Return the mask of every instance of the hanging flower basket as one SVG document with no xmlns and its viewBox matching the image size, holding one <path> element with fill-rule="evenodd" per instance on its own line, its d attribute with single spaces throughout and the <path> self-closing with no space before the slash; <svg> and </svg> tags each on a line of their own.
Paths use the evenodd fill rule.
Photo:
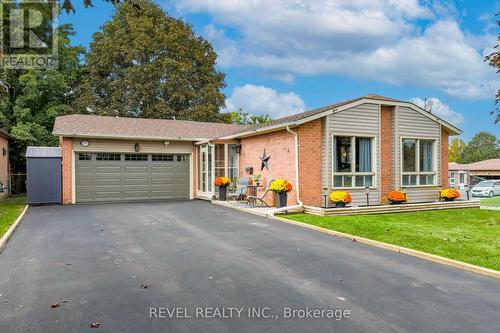
<svg viewBox="0 0 500 333">
<path fill-rule="evenodd" d="M 352 202 L 352 198 L 350 194 L 348 192 L 344 191 L 335 191 L 330 193 L 329 197 L 331 202 L 334 203 L 336 208 L 339 208 L 344 207 L 348 204 Z"/>
<path fill-rule="evenodd" d="M 291 191 L 292 189 L 292 185 L 286 180 L 281 178 L 277 178 L 279 179 L 275 179 L 270 185 L 268 189 L 277 194 L 277 207 L 279 208 L 287 206 L 287 193 Z"/>
<path fill-rule="evenodd" d="M 387 198 L 390 202 L 392 205 L 399 204 L 407 203 L 408 202 L 408 198 L 406 193 L 401 191 L 391 191 L 393 192 L 389 192 Z"/>
<path fill-rule="evenodd" d="M 455 189 L 451 188 L 448 188 L 441 191 L 440 192 L 440 198 L 444 200 L 445 201 L 453 201 L 458 198 L 460 197 L 460 192 Z"/>
</svg>

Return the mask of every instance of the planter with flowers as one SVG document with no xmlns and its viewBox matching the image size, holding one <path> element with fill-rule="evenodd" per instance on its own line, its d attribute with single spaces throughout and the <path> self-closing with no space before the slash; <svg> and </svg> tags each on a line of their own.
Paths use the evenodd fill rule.
<svg viewBox="0 0 500 333">
<path fill-rule="evenodd" d="M 408 198 L 406 193 L 401 191 L 391 191 L 393 192 L 389 192 L 387 198 L 390 202 L 392 205 L 397 204 L 407 203 L 408 202 Z"/>
<path fill-rule="evenodd" d="M 219 200 L 224 201 L 228 200 L 227 199 L 227 188 L 231 182 L 231 181 L 228 177 L 220 176 L 218 177 L 216 177 L 214 181 L 214 185 L 218 186 L 219 194 Z"/>
<path fill-rule="evenodd" d="M 329 194 L 330 201 L 334 203 L 336 208 L 343 207 L 352 202 L 352 198 L 351 196 L 348 192 L 344 191 L 334 191 Z"/>
<path fill-rule="evenodd" d="M 455 199 L 460 197 L 460 193 L 456 189 L 450 188 L 449 188 L 442 190 L 440 193 L 440 198 L 444 200 L 445 201 L 454 201 Z"/>
<path fill-rule="evenodd" d="M 291 191 L 292 189 L 292 185 L 287 180 L 280 178 L 273 180 L 268 189 L 277 194 L 278 201 L 277 206 L 279 208 L 287 206 L 287 193 Z"/>
</svg>

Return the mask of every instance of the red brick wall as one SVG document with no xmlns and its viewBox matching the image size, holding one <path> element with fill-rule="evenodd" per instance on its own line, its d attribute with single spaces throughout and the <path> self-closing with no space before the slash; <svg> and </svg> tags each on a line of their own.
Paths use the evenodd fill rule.
<svg viewBox="0 0 500 333">
<path fill-rule="evenodd" d="M 323 132 L 322 119 L 318 119 L 301 125 L 298 129 L 293 129 L 298 133 L 299 141 L 299 171 L 300 197 L 301 201 L 306 205 L 322 206 L 322 183 L 321 179 L 322 175 L 322 142 Z"/>
<path fill-rule="evenodd" d="M 64 204 L 72 204 L 72 186 L 73 182 L 72 175 L 73 151 L 73 143 L 71 138 L 64 138 L 60 137 L 60 145 L 62 149 L 62 199 Z"/>
<path fill-rule="evenodd" d="M 294 188 L 288 195 L 288 205 L 296 204 L 295 183 L 295 166 L 294 135 L 286 131 L 280 131 L 246 138 L 242 138 L 240 142 L 241 146 L 240 159 L 239 163 L 240 169 L 240 177 L 248 176 L 245 171 L 245 167 L 253 167 L 254 171 L 254 175 L 261 173 L 263 177 L 262 179 L 264 183 L 271 179 L 278 178 L 285 178 L 292 184 Z M 265 148 L 267 156 L 270 156 L 269 163 L 269 170 L 264 169 L 260 172 L 261 162 L 260 158 Z M 266 202 L 273 205 L 273 193 L 269 192 L 266 197 Z"/>
<path fill-rule="evenodd" d="M 449 144 L 448 142 L 449 136 L 448 132 L 447 132 L 442 129 L 441 130 L 441 185 L 445 188 L 449 186 L 449 181 L 448 176 L 449 178 L 448 169 L 448 156 Z"/>
<path fill-rule="evenodd" d="M 395 190 L 395 178 L 393 173 L 394 169 L 393 168 L 394 158 L 392 155 L 392 147 L 394 143 L 392 138 L 393 128 L 393 121 L 394 111 L 393 107 L 381 106 L 381 116 L 380 114 L 381 122 L 380 145 L 381 152 L 380 161 L 380 170 L 381 168 L 380 182 L 381 196 L 387 196 L 388 192 Z"/>
</svg>

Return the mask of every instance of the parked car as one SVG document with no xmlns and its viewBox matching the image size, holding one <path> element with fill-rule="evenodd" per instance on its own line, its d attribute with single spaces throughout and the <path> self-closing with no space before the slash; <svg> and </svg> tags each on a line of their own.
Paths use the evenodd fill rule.
<svg viewBox="0 0 500 333">
<path fill-rule="evenodd" d="M 500 180 L 485 180 L 487 181 L 482 181 L 476 185 L 471 189 L 472 196 L 492 197 L 496 195 L 500 195 Z"/>
</svg>

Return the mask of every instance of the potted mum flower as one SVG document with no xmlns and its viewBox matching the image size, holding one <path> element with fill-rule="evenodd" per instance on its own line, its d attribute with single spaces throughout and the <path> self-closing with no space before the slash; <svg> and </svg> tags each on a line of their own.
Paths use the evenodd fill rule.
<svg viewBox="0 0 500 333">
<path fill-rule="evenodd" d="M 344 207 L 348 204 L 352 202 L 352 198 L 350 194 L 348 192 L 344 191 L 335 191 L 330 193 L 329 197 L 331 202 L 333 202 L 337 208 L 340 207 Z"/>
<path fill-rule="evenodd" d="M 281 178 L 277 178 L 279 179 L 275 179 L 270 185 L 268 189 L 277 194 L 278 201 L 277 206 L 279 208 L 287 206 L 287 193 L 291 191 L 292 189 L 292 185 L 286 180 Z"/>
<path fill-rule="evenodd" d="M 227 188 L 231 181 L 228 177 L 220 176 L 218 177 L 216 177 L 214 181 L 214 185 L 218 186 L 219 192 L 219 200 L 224 201 L 228 200 L 227 199 Z"/>
<path fill-rule="evenodd" d="M 456 189 L 450 188 L 449 188 L 442 190 L 440 193 L 440 198 L 444 200 L 445 201 L 454 201 L 455 199 L 460 197 L 460 193 Z"/>
<path fill-rule="evenodd" d="M 406 193 L 401 191 L 391 191 L 393 192 L 389 192 L 387 198 L 390 202 L 392 204 L 400 204 L 408 202 L 408 198 Z"/>
</svg>

